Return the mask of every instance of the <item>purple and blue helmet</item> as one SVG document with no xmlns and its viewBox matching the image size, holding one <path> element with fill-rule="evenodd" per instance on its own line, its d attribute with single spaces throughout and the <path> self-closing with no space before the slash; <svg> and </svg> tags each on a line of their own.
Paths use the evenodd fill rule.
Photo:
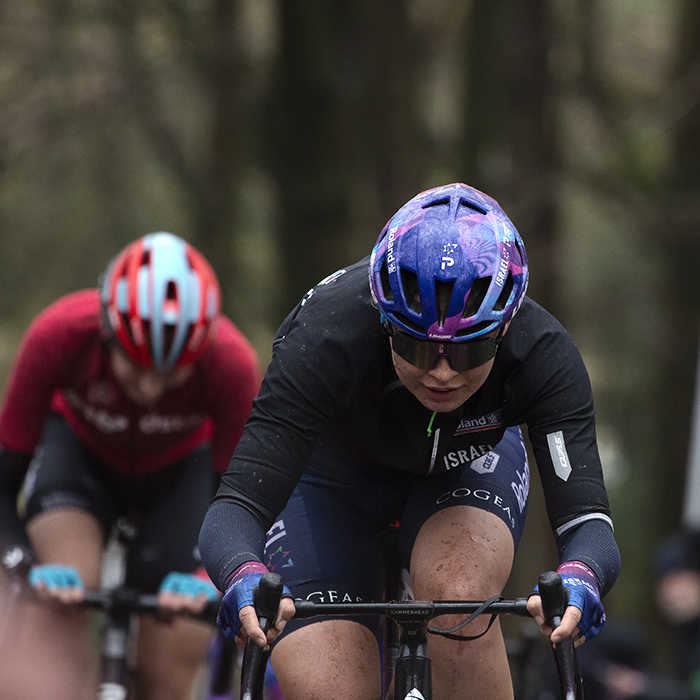
<svg viewBox="0 0 700 700">
<path fill-rule="evenodd" d="M 528 279 L 528 265 L 521 237 L 503 210 L 494 199 L 467 185 L 456 183 L 428 190 L 411 199 L 392 217 L 382 231 L 372 252 L 370 263 L 370 285 L 374 301 L 384 318 L 417 338 L 455 342 L 470 340 L 504 326 L 515 314 L 524 298 Z"/>
</svg>

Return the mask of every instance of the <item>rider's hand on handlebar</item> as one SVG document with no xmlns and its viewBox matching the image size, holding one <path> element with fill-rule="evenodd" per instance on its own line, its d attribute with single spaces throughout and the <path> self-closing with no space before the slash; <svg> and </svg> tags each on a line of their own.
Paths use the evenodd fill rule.
<svg viewBox="0 0 700 700">
<path fill-rule="evenodd" d="M 529 597 L 527 604 L 528 610 L 539 626 L 542 633 L 551 639 L 552 643 L 556 644 L 569 636 L 572 636 L 575 648 L 586 641 L 580 637 L 578 623 L 582 612 L 576 607 L 572 606 L 568 606 L 560 624 L 556 629 L 553 629 L 545 620 L 542 608 L 541 598 L 538 594 L 534 594 Z"/>
<path fill-rule="evenodd" d="M 52 564 L 32 565 L 29 574 L 29 584 L 36 590 L 40 597 L 47 599 L 56 599 L 63 603 L 80 603 L 84 596 L 84 585 L 78 572 L 74 567 Z"/>
<path fill-rule="evenodd" d="M 254 588 L 258 583 L 262 575 L 268 572 L 267 568 L 259 562 L 246 562 L 233 572 L 227 582 L 227 586 L 218 617 L 218 623 L 224 635 L 235 642 L 239 647 L 243 647 L 247 638 L 251 638 L 259 647 L 267 648 L 267 643 L 272 641 L 282 632 L 287 621 L 293 617 L 295 608 L 289 590 L 285 587 L 275 624 L 268 632 L 267 638 L 260 627 L 254 607 Z"/>
<path fill-rule="evenodd" d="M 165 610 L 175 612 L 186 612 L 197 614 L 203 611 L 208 602 L 217 600 L 220 594 L 214 585 L 208 580 L 192 573 L 170 572 L 163 580 L 159 588 L 158 597 L 159 605 Z"/>
<path fill-rule="evenodd" d="M 528 601 L 528 610 L 540 626 L 541 631 L 550 638 L 553 643 L 557 643 L 569 636 L 573 638 L 576 647 L 597 635 L 603 627 L 606 618 L 600 597 L 598 580 L 592 570 L 583 563 L 574 561 L 561 564 L 557 570 L 562 579 L 562 583 L 569 588 L 569 604 L 559 626 L 554 631 L 545 621 L 539 595 L 532 595 Z"/>
</svg>

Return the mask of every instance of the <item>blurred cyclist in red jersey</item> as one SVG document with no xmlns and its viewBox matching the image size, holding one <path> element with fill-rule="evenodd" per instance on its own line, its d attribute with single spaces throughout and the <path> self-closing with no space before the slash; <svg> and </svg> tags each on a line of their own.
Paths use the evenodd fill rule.
<svg viewBox="0 0 700 700">
<path fill-rule="evenodd" d="M 214 271 L 202 255 L 182 239 L 164 232 L 146 235 L 126 247 L 110 264 L 99 288 L 65 295 L 36 317 L 24 336 L 7 383 L 0 411 L 0 538 L 8 558 L 28 561 L 30 585 L 50 604 L 29 605 L 22 615 L 20 638 L 6 632 L 0 644 L 20 656 L 23 640 L 31 640 L 38 671 L 47 671 L 53 698 L 95 697 L 86 680 L 88 614 L 78 605 L 85 588 L 100 588 L 103 547 L 115 521 L 126 518 L 137 534 L 128 551 L 127 584 L 148 592 L 158 592 L 162 607 L 198 609 L 218 593 L 202 569 L 196 540 L 219 473 L 224 472 L 248 416 L 262 376 L 253 347 L 231 321 L 220 313 L 220 290 Z M 211 627 L 182 617 L 168 621 L 149 618 L 140 620 L 136 686 L 138 700 L 188 700 L 212 635 Z M 6 669 L 0 668 L 0 682 L 10 682 L 12 653 L 3 653 Z M 27 688 L 30 684 L 26 668 L 21 668 Z M 52 663 L 61 673 L 51 674 Z"/>
</svg>

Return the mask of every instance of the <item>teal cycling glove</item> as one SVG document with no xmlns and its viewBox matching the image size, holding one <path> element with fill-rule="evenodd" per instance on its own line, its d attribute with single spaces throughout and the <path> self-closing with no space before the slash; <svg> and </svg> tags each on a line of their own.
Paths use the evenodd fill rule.
<svg viewBox="0 0 700 700">
<path fill-rule="evenodd" d="M 177 572 L 170 572 L 163 580 L 160 586 L 159 592 L 173 593 L 185 596 L 196 597 L 204 595 L 208 601 L 216 601 L 219 597 L 219 593 L 215 586 L 210 582 L 194 574 Z"/>
<path fill-rule="evenodd" d="M 74 567 L 60 565 L 46 564 L 32 566 L 29 573 L 29 584 L 34 587 L 40 587 L 44 586 L 49 589 L 85 588 L 78 572 Z"/>
</svg>

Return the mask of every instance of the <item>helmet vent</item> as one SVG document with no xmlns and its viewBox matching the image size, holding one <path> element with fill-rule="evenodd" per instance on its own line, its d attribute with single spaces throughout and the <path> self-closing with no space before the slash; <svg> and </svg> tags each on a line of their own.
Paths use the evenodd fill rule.
<svg viewBox="0 0 700 700">
<path fill-rule="evenodd" d="M 387 301 L 394 302 L 394 297 L 393 292 L 390 285 L 388 271 L 388 266 L 386 260 L 384 260 L 381 266 L 380 271 L 380 276 L 382 287 L 382 291 L 384 296 Z"/>
<path fill-rule="evenodd" d="M 402 284 L 407 305 L 411 310 L 420 315 L 422 312 L 420 297 L 420 293 L 417 274 L 414 272 L 401 267 L 401 276 Z"/>
<path fill-rule="evenodd" d="M 477 314 L 487 294 L 492 279 L 489 275 L 488 277 L 478 278 L 473 282 L 467 298 L 462 318 L 469 318 Z"/>
<path fill-rule="evenodd" d="M 436 311 L 437 311 L 438 325 L 443 328 L 446 320 L 454 286 L 454 281 L 447 282 L 436 280 L 435 285 Z"/>
<path fill-rule="evenodd" d="M 465 199 L 461 199 L 459 203 L 460 207 L 464 207 L 472 210 L 482 215 L 486 215 L 488 213 L 487 210 L 480 206 L 475 203 Z"/>
<path fill-rule="evenodd" d="M 153 358 L 153 347 L 151 329 L 151 324 L 150 320 L 144 320 L 143 323 L 144 342 L 147 348 L 148 356 Z"/>
<path fill-rule="evenodd" d="M 123 327 L 125 330 L 129 338 L 129 341 L 133 344 L 135 344 L 135 340 L 132 329 L 129 319 L 128 315 L 125 313 L 120 313 Z"/>
<path fill-rule="evenodd" d="M 459 200 L 458 207 L 463 207 L 469 209 L 482 215 L 485 215 L 489 212 L 484 208 L 475 203 L 463 198 Z M 425 209 L 438 206 L 449 206 L 451 201 L 449 197 L 448 197 L 424 204 L 421 208 Z"/>
<path fill-rule="evenodd" d="M 163 343 L 163 353 L 164 359 L 169 357 L 175 336 L 176 329 L 174 325 L 170 324 L 163 325 L 164 336 Z"/>
<path fill-rule="evenodd" d="M 459 330 L 455 333 L 455 337 L 462 337 L 476 335 L 481 331 L 487 328 L 492 325 L 492 321 L 484 321 L 469 327 Z"/>
<path fill-rule="evenodd" d="M 509 271 L 507 278 L 503 286 L 503 288 L 496 302 L 493 307 L 494 311 L 503 311 L 510 297 L 514 284 L 513 272 Z"/>
<path fill-rule="evenodd" d="M 422 209 L 426 209 L 437 206 L 449 205 L 450 201 L 449 197 L 441 199 L 423 205 Z"/>
<path fill-rule="evenodd" d="M 169 281 L 167 285 L 166 292 L 166 298 L 170 300 L 177 300 L 177 287 L 173 281 Z"/>
<path fill-rule="evenodd" d="M 405 327 L 410 329 L 422 335 L 426 332 L 424 328 L 404 315 L 394 311 L 393 315 L 398 322 Z"/>
<path fill-rule="evenodd" d="M 149 250 L 144 250 L 142 256 L 141 262 L 141 266 L 147 266 L 150 264 L 151 256 L 151 251 Z"/>
<path fill-rule="evenodd" d="M 187 348 L 192 340 L 195 332 L 195 324 L 189 324 L 184 340 L 182 343 L 183 347 Z M 201 332 L 200 334 L 200 342 L 201 340 Z"/>
</svg>

